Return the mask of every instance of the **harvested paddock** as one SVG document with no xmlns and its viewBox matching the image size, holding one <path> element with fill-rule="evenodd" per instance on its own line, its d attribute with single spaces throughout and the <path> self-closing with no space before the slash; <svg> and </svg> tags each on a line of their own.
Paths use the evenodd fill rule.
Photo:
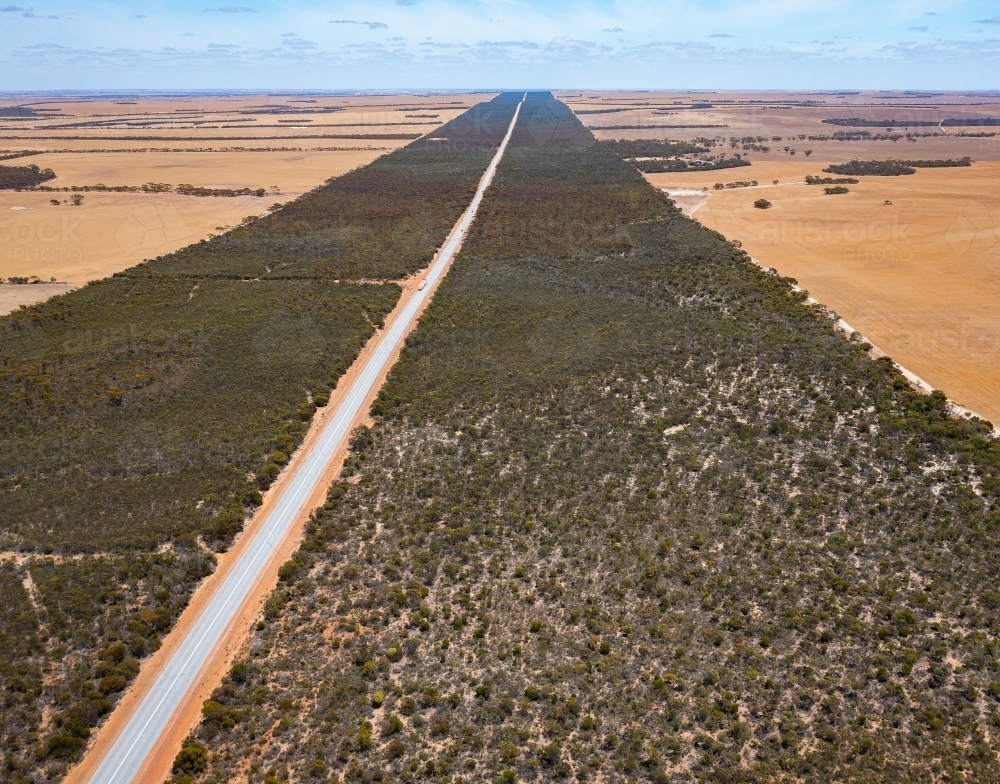
<svg viewBox="0 0 1000 784">
<path fill-rule="evenodd" d="M 283 196 L 274 199 L 245 196 L 229 198 L 191 197 L 173 194 L 86 193 L 81 206 L 72 206 L 68 193 L 24 192 L 2 191 L 0 195 L 0 267 L 6 276 L 37 276 L 45 282 L 54 277 L 77 287 L 127 268 L 147 258 L 168 253 L 217 232 L 217 228 L 236 225 L 245 217 L 258 214 Z M 38 300 L 32 286 L 11 286 L 5 301 L 12 306 L 0 312 L 8 312 L 19 305 Z M 52 198 L 61 201 L 59 206 L 50 205 Z"/>
</svg>

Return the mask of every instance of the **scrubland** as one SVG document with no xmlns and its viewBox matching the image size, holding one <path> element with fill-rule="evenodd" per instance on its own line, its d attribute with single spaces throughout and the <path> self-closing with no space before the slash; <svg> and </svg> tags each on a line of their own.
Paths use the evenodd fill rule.
<svg viewBox="0 0 1000 784">
<path fill-rule="evenodd" d="M 644 781 L 984 781 L 1000 774 L 997 546 L 1000 451 L 988 424 L 951 418 L 942 394 L 918 394 L 892 366 L 834 330 L 831 312 L 808 304 L 787 278 L 763 271 L 739 248 L 681 214 L 630 165 L 598 146 L 562 103 L 533 94 L 465 247 L 423 318 L 373 409 L 374 427 L 357 432 L 343 476 L 314 515 L 300 550 L 283 568 L 256 631 L 203 711 L 204 720 L 177 756 L 175 781 Z"/>
</svg>

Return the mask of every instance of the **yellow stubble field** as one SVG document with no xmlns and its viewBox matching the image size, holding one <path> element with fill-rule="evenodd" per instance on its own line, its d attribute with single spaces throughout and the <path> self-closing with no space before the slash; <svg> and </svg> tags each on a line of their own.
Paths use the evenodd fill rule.
<svg viewBox="0 0 1000 784">
<path fill-rule="evenodd" d="M 646 175 L 656 187 L 682 192 L 677 201 L 705 225 L 736 241 L 762 264 L 790 277 L 890 356 L 956 402 L 1000 424 L 1000 187 L 1000 163 L 985 160 L 967 168 L 920 169 L 913 176 L 865 177 L 846 194 L 826 195 L 822 186 L 804 184 L 805 175 L 832 176 L 821 172 L 827 163 L 801 160 L 795 162 L 759 161 L 749 167 L 709 172 Z M 754 179 L 758 187 L 712 190 L 714 183 Z M 769 209 L 756 209 L 752 203 L 761 197 L 772 203 Z"/>
</svg>

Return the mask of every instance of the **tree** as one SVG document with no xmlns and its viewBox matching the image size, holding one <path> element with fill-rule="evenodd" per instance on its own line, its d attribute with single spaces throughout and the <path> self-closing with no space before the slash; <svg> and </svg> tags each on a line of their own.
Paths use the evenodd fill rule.
<svg viewBox="0 0 1000 784">
<path fill-rule="evenodd" d="M 184 773 L 198 773 L 203 771 L 207 767 L 208 759 L 206 747 L 199 743 L 189 738 L 175 758 L 173 766 L 173 771 Z"/>
</svg>

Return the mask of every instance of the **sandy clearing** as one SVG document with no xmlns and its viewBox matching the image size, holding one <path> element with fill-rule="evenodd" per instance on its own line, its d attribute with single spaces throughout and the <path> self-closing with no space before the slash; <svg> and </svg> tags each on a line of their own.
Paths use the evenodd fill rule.
<svg viewBox="0 0 1000 784">
<path fill-rule="evenodd" d="M 66 293 L 74 288 L 72 284 L 46 283 L 44 284 L 18 285 L 0 285 L 0 315 L 9 313 L 21 307 L 42 302 L 52 297 Z"/>
<path fill-rule="evenodd" d="M 756 164 L 750 169 L 697 173 L 646 175 L 653 184 L 662 188 L 704 187 L 721 174 L 752 171 L 761 182 L 779 178 L 779 186 L 714 191 L 695 217 L 705 225 L 741 242 L 744 248 L 763 263 L 794 279 L 816 299 L 836 312 L 898 362 L 960 404 L 1000 424 L 1000 188 L 1000 163 L 984 162 L 967 169 L 924 169 L 909 177 L 865 177 L 845 195 L 825 196 L 821 187 L 794 183 L 806 173 L 820 174 L 824 164 L 818 161 L 811 164 Z M 774 205 L 768 210 L 754 209 L 753 200 L 764 195 Z"/>
</svg>

